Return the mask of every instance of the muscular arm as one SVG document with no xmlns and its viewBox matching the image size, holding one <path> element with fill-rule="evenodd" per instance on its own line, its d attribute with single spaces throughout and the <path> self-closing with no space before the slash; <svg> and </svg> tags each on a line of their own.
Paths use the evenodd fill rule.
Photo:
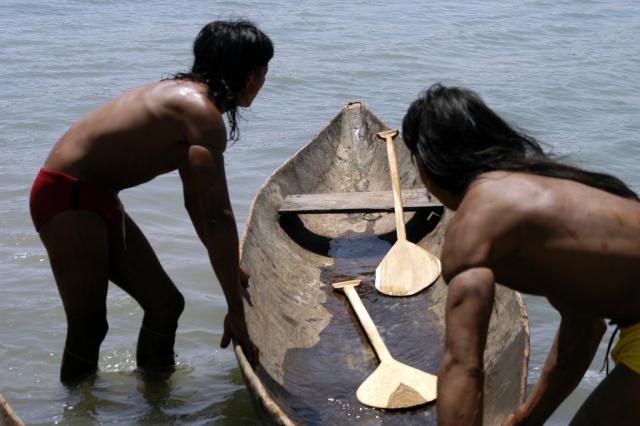
<svg viewBox="0 0 640 426">
<path fill-rule="evenodd" d="M 439 425 L 482 425 L 484 375 L 483 356 L 491 313 L 494 301 L 495 281 L 492 270 L 482 267 L 474 267 L 458 273 L 450 280 L 446 306 L 446 329 L 444 354 L 438 376 L 438 389 L 437 412 Z"/>
<path fill-rule="evenodd" d="M 542 425 L 563 401 L 577 386 L 591 363 L 606 327 L 602 319 L 582 316 L 562 309 L 558 306 L 553 305 L 561 309 L 561 322 L 550 351 L 548 355 L 541 375 L 524 404 L 519 408 L 507 424 L 530 425 Z"/>
<path fill-rule="evenodd" d="M 226 147 L 226 132 L 221 114 L 203 93 L 188 93 L 185 97 L 185 136 L 189 144 L 187 160 L 179 169 L 183 181 L 185 205 L 199 237 L 207 249 L 212 266 L 223 290 L 229 310 L 224 323 L 224 332 L 221 343 L 221 347 L 227 347 L 232 336 L 237 339 L 250 362 L 254 363 L 258 362 L 258 350 L 251 342 L 248 335 L 242 299 L 241 271 L 239 265 L 239 243 L 235 218 L 231 206 L 225 173 L 223 153 Z"/>
<path fill-rule="evenodd" d="M 219 280 L 226 298 L 230 311 L 239 310 L 243 308 L 242 302 L 239 269 L 239 247 L 236 224 L 229 198 L 225 175 L 223 157 L 221 153 L 212 153 L 204 147 L 195 145 L 189 148 L 187 164 L 180 168 L 180 175 L 183 181 L 185 206 L 194 225 L 197 234 L 207 249 L 212 266 Z"/>
</svg>

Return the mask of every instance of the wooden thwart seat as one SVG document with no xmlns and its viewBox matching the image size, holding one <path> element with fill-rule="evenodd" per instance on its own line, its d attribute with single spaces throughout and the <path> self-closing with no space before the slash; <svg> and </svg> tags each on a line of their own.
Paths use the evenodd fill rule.
<svg viewBox="0 0 640 426">
<path fill-rule="evenodd" d="M 282 214 L 302 213 L 307 214 L 340 213 L 375 212 L 394 212 L 393 191 L 373 191 L 368 192 L 329 193 L 319 194 L 296 194 L 286 196 L 283 205 L 278 211 Z M 414 211 L 425 209 L 442 207 L 441 203 L 434 198 L 428 195 L 426 189 L 404 189 L 402 195 L 403 207 L 405 211 Z"/>
</svg>

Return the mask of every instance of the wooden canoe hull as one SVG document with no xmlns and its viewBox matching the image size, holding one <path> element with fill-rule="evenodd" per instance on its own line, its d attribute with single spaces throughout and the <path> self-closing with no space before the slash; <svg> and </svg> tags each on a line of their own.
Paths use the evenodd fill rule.
<svg viewBox="0 0 640 426">
<path fill-rule="evenodd" d="M 241 263 L 251 276 L 245 308 L 251 338 L 260 349 L 260 365 L 253 370 L 237 346 L 236 353 L 242 373 L 259 415 L 266 424 L 369 424 L 373 421 L 388 424 L 436 424 L 435 404 L 402 411 L 381 411 L 364 406 L 356 400 L 356 389 L 377 367 L 378 361 L 344 296 L 332 291 L 331 283 L 349 279 L 363 279 L 358 292 L 391 353 L 397 360 L 435 375 L 442 357 L 446 287 L 441 277 L 433 286 L 411 297 L 390 297 L 378 293 L 373 286 L 375 268 L 395 241 L 393 213 L 355 213 L 279 215 L 278 210 L 288 195 L 303 194 L 385 191 L 390 189 L 389 171 L 384 141 L 376 138 L 376 133 L 389 128 L 361 103 L 347 104 L 316 137 L 282 165 L 269 177 L 254 199 L 241 243 Z M 526 313 L 520 294 L 498 285 L 485 354 L 485 419 L 487 424 L 500 423 L 523 399 L 525 394 L 529 347 L 529 333 Z M 408 239 L 440 257 L 445 230 L 454 213 L 441 207 L 405 213 Z M 395 144 L 402 190 L 422 187 L 418 173 L 404 144 L 399 137 Z"/>
<path fill-rule="evenodd" d="M 12 409 L 0 393 L 0 426 L 24 426 L 24 424 L 21 420 Z"/>
</svg>

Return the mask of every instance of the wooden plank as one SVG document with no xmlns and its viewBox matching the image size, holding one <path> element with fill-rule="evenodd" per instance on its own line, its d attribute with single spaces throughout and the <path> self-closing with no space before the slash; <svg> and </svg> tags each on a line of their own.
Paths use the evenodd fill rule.
<svg viewBox="0 0 640 426">
<path fill-rule="evenodd" d="M 371 192 L 329 193 L 323 194 L 296 194 L 286 196 L 283 206 L 279 210 L 280 214 L 301 213 L 341 213 L 364 212 L 394 212 L 394 203 L 392 191 L 373 191 Z M 428 195 L 426 189 L 407 189 L 402 191 L 402 203 L 405 211 L 414 211 L 422 209 L 441 207 L 441 203 Z"/>
</svg>

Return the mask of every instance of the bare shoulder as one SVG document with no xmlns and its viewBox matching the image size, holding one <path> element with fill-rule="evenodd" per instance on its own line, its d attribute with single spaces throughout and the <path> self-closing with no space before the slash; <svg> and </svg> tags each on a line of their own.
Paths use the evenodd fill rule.
<svg viewBox="0 0 640 426">
<path fill-rule="evenodd" d="M 450 279 L 456 274 L 467 268 L 479 266 L 491 267 L 492 261 L 495 256 L 497 246 L 502 250 L 515 245 L 521 236 L 523 225 L 534 223 L 537 212 L 541 210 L 540 205 L 546 203 L 547 194 L 535 181 L 531 181 L 527 175 L 495 171 L 483 174 L 472 183 L 464 196 L 454 217 L 446 232 L 443 256 L 443 272 L 446 279 Z"/>
<path fill-rule="evenodd" d="M 224 151 L 226 144 L 226 130 L 221 112 L 207 94 L 207 89 L 204 84 L 183 80 L 169 80 L 157 84 L 152 90 L 151 97 L 155 99 L 167 109 L 168 113 L 173 115 L 182 125 L 185 139 L 190 145 L 201 145 L 216 151 Z"/>
</svg>

